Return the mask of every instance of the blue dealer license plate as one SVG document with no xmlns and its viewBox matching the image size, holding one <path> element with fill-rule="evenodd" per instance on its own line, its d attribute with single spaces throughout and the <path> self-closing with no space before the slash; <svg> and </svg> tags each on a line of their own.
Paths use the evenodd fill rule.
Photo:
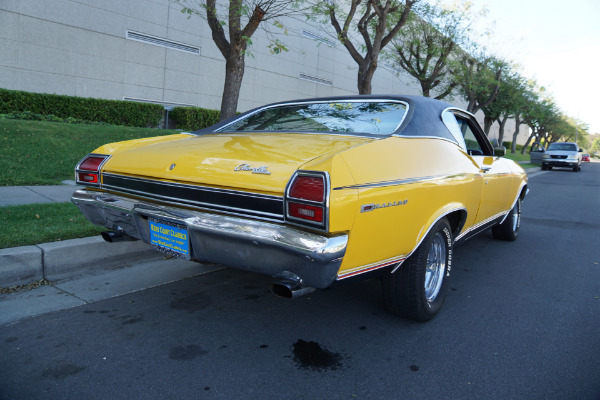
<svg viewBox="0 0 600 400">
<path fill-rule="evenodd" d="M 168 253 L 175 253 L 174 255 L 189 259 L 189 245 L 188 232 L 186 226 L 152 219 L 149 219 L 150 237 L 151 244 L 161 251 Z"/>
</svg>

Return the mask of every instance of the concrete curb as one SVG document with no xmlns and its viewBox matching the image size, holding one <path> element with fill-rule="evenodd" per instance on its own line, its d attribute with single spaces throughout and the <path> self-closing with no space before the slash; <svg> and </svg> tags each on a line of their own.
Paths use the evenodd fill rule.
<svg viewBox="0 0 600 400">
<path fill-rule="evenodd" d="M 0 287 L 9 287 L 22 284 L 27 284 L 40 279 L 57 280 L 88 272 L 91 270 L 112 268 L 125 265 L 143 260 L 164 257 L 160 253 L 152 250 L 150 246 L 142 241 L 132 241 L 112 243 L 108 243 L 98 236 L 86 238 L 75 239 L 42 244 L 34 246 L 26 246 L 4 249 L 0 249 Z"/>
</svg>

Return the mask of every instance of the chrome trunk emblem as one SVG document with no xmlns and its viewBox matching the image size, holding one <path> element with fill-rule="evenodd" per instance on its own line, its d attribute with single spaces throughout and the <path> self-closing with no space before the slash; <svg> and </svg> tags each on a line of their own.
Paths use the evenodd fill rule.
<svg viewBox="0 0 600 400">
<path fill-rule="evenodd" d="M 254 174 L 262 174 L 269 175 L 272 173 L 267 170 L 268 166 L 252 167 L 251 165 L 247 164 L 241 164 L 235 168 L 234 171 L 249 171 L 253 173 Z"/>
</svg>

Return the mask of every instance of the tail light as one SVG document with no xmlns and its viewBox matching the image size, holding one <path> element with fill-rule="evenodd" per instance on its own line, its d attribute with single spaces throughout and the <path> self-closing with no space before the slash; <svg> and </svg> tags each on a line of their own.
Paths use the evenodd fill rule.
<svg viewBox="0 0 600 400">
<path fill-rule="evenodd" d="M 319 172 L 299 171 L 291 179 L 286 192 L 286 220 L 299 224 L 312 226 L 327 230 L 327 210 L 328 178 L 326 174 Z"/>
<path fill-rule="evenodd" d="M 96 154 L 90 154 L 83 158 L 77 165 L 75 169 L 75 179 L 77 184 L 92 186 L 100 186 L 100 182 L 99 173 L 102 166 L 109 156 Z"/>
</svg>

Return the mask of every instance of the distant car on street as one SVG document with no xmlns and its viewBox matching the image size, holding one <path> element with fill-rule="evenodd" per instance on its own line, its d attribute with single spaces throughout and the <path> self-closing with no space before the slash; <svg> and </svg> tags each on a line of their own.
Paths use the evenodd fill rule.
<svg viewBox="0 0 600 400">
<path fill-rule="evenodd" d="M 542 170 L 550 170 L 554 167 L 571 168 L 574 172 L 578 172 L 581 168 L 583 150 L 575 143 L 569 142 L 556 142 L 550 144 L 543 156 L 542 161 Z"/>
<path fill-rule="evenodd" d="M 590 162 L 590 155 L 586 153 L 585 152 L 582 156 L 582 162 Z"/>
</svg>

